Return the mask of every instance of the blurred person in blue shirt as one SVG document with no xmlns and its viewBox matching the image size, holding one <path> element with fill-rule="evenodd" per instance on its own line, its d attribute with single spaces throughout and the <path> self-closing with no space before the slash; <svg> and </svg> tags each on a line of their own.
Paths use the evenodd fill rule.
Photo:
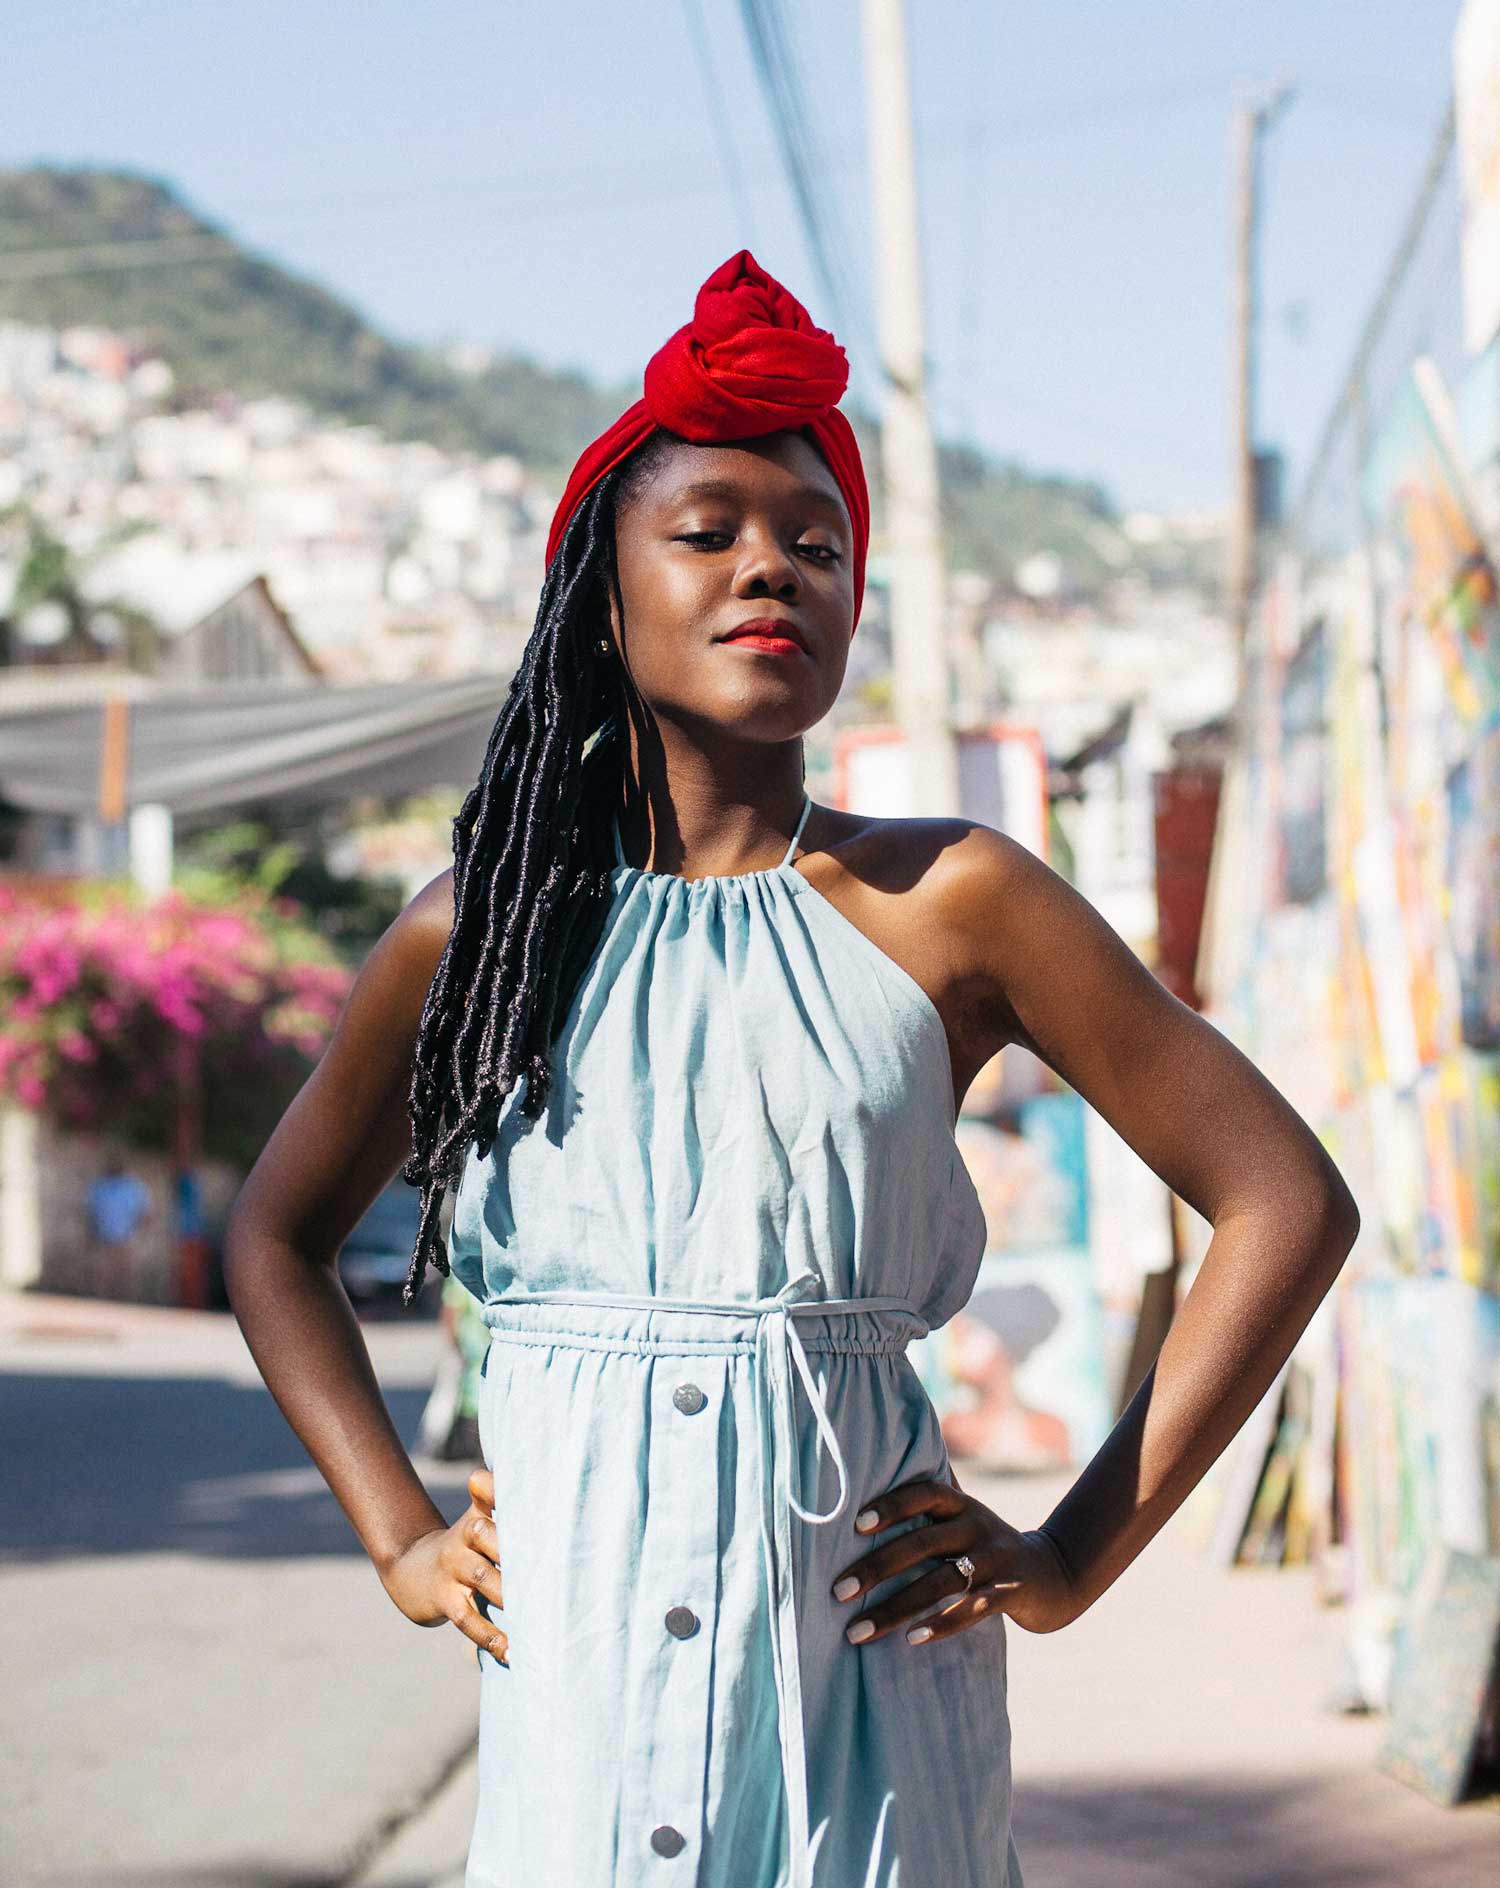
<svg viewBox="0 0 1500 1888">
<path fill-rule="evenodd" d="M 112 1154 L 88 1188 L 87 1207 L 93 1250 L 94 1289 L 99 1296 L 120 1299 L 132 1297 L 135 1285 L 137 1235 L 151 1218 L 151 1195 L 143 1180 L 127 1171 L 121 1157 Z"/>
</svg>

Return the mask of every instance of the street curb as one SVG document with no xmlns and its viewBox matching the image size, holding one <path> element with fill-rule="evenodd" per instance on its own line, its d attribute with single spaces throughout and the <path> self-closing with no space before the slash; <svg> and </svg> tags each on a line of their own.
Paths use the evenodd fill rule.
<svg viewBox="0 0 1500 1888">
<path fill-rule="evenodd" d="M 462 1888 L 475 1810 L 477 1733 L 471 1733 L 449 1757 L 415 1799 L 386 1818 L 362 1846 L 362 1854 L 351 1870 L 340 1878 L 336 1888 Z"/>
</svg>

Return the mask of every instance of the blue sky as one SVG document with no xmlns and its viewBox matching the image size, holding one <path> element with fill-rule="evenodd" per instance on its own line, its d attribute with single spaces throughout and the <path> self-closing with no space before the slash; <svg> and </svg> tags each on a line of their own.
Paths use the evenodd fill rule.
<svg viewBox="0 0 1500 1888">
<path fill-rule="evenodd" d="M 873 392 L 869 355 L 833 317 L 808 256 L 734 0 L 556 0 L 204 4 L 204 0 L 11 0 L 0 89 L 0 163 L 100 162 L 161 174 L 255 249 L 349 297 L 389 334 L 414 340 L 473 339 L 636 384 L 646 357 L 689 314 L 696 284 L 744 245 L 850 345 L 857 390 Z M 927 340 L 938 429 L 1037 468 L 1100 478 L 1123 505 L 1216 506 L 1227 497 L 1229 117 L 1236 86 L 1286 77 L 1300 89 L 1276 129 L 1268 165 L 1260 435 L 1288 450 L 1294 476 L 1321 424 L 1400 228 L 1447 97 L 1457 0 L 1027 0 L 910 0 L 908 13 L 921 166 Z M 854 326 L 874 324 L 858 0 L 788 0 L 825 196 L 846 237 Z"/>
</svg>

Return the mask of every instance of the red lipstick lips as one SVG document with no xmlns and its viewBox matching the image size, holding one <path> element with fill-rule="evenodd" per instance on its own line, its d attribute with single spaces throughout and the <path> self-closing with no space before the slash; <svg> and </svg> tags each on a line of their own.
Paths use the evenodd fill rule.
<svg viewBox="0 0 1500 1888">
<path fill-rule="evenodd" d="M 786 619 L 756 618 L 747 620 L 721 640 L 769 654 L 783 655 L 810 654 L 801 631 Z"/>
</svg>

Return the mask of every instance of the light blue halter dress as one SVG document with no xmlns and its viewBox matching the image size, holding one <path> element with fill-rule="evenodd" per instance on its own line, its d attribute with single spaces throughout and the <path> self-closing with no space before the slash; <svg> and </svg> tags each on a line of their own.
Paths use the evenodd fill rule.
<svg viewBox="0 0 1500 1888">
<path fill-rule="evenodd" d="M 951 1065 L 942 1019 L 921 987 L 813 886 L 792 864 L 809 801 L 776 868 L 693 880 L 629 866 L 614 828 L 613 903 L 558 1040 L 547 1109 L 533 1122 L 509 1094 L 489 1156 L 471 1148 L 455 1204 L 448 1254 L 491 1328 L 479 1403 L 483 1456 L 494 1474 L 508 1664 L 481 1651 L 479 1795 L 465 1888 L 1021 1888 L 1012 1821 L 1005 1620 L 999 1613 L 948 1639 L 911 1646 L 901 1630 L 861 1646 L 844 1637 L 855 1613 L 941 1563 L 928 1559 L 847 1603 L 830 1592 L 844 1567 L 921 1520 L 862 1536 L 852 1522 L 869 1499 L 914 1478 L 953 1479 L 937 1415 L 905 1346 L 952 1316 L 970 1296 L 985 1242 L 984 1213 L 954 1140 Z"/>
</svg>

